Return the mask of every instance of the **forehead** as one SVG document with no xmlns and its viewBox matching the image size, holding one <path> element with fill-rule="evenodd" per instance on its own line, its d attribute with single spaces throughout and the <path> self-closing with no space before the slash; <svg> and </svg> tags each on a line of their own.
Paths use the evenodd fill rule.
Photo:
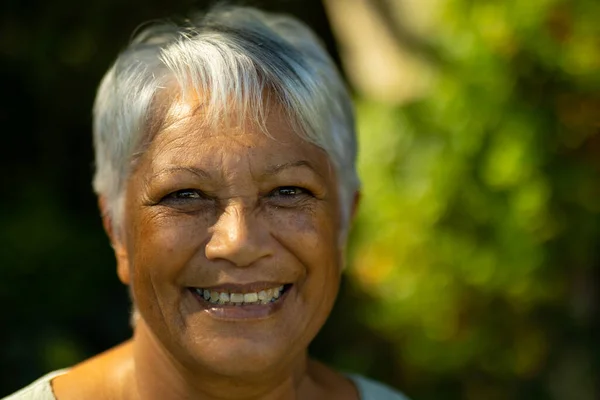
<svg viewBox="0 0 600 400">
<path fill-rule="evenodd" d="M 145 153 L 151 153 L 150 162 L 157 167 L 163 164 L 199 163 L 203 164 L 228 158 L 247 159 L 272 167 L 281 164 L 303 160 L 307 161 L 316 169 L 328 175 L 332 173 L 329 158 L 323 149 L 305 140 L 298 132 L 289 116 L 276 104 L 270 104 L 262 108 L 260 115 L 252 112 L 240 113 L 236 111 L 229 113 L 224 112 L 217 121 L 197 98 L 190 100 L 179 99 L 172 103 L 165 115 L 163 126 L 154 136 Z"/>
</svg>

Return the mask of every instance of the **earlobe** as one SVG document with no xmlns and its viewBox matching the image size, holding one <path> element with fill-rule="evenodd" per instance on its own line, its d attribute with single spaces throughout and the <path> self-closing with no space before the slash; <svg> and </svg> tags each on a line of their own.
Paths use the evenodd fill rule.
<svg viewBox="0 0 600 400">
<path fill-rule="evenodd" d="M 117 274 L 121 282 L 126 285 L 130 285 L 130 272 L 128 260 L 125 254 L 119 253 L 115 248 L 115 253 L 117 261 Z"/>
<path fill-rule="evenodd" d="M 110 213 L 108 211 L 106 200 L 103 196 L 100 196 L 98 200 L 99 207 L 101 214 L 103 225 L 115 254 L 117 265 L 117 274 L 121 282 L 127 285 L 130 283 L 130 274 L 129 265 L 126 248 L 123 243 L 121 237 L 115 232 L 114 227 Z"/>
</svg>

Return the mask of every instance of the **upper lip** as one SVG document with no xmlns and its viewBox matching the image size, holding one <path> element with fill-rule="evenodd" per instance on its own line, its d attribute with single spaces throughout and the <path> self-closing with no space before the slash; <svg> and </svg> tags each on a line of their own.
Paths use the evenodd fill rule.
<svg viewBox="0 0 600 400">
<path fill-rule="evenodd" d="M 262 281 L 261 282 L 241 283 L 221 283 L 213 285 L 207 285 L 191 286 L 194 288 L 208 289 L 208 290 L 220 292 L 241 293 L 250 293 L 257 292 L 268 289 L 280 287 L 280 286 L 289 284 L 288 282 Z"/>
</svg>

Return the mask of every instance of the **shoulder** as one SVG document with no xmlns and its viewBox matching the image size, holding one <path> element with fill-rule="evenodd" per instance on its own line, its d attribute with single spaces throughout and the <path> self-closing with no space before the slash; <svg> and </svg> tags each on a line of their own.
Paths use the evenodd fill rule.
<svg viewBox="0 0 600 400">
<path fill-rule="evenodd" d="M 40 378 L 26 387 L 1 400 L 46 400 L 69 399 L 96 399 L 115 398 L 114 391 L 121 389 L 123 376 L 127 374 L 132 364 L 130 355 L 129 342 L 118 346 L 68 369 L 54 371 Z"/>
<path fill-rule="evenodd" d="M 361 400 L 409 400 L 406 396 L 386 385 L 357 374 L 350 374 L 346 375 L 354 382 L 358 391 Z"/>
<path fill-rule="evenodd" d="M 65 400 L 76 399 L 92 399 L 99 400 L 106 399 L 123 398 L 125 390 L 131 387 L 127 385 L 133 366 L 130 342 L 125 343 L 93 357 L 75 366 L 67 373 L 56 378 L 51 384 L 56 398 Z"/>
<path fill-rule="evenodd" d="M 67 372 L 65 368 L 64 370 L 57 370 L 45 375 L 22 389 L 3 399 L 4 400 L 55 400 L 55 397 L 53 393 L 51 383 L 52 379 Z"/>
</svg>

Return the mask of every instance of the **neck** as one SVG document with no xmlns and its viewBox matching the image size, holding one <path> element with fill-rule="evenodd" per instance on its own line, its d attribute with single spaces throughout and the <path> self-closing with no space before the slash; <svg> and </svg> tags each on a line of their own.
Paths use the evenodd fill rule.
<svg viewBox="0 0 600 400">
<path fill-rule="evenodd" d="M 277 365 L 269 371 L 257 371 L 251 376 L 225 376 L 201 367 L 188 368 L 169 353 L 156 338 L 140 318 L 135 330 L 133 343 L 134 373 L 136 392 L 132 398 L 149 400 L 169 398 L 174 400 L 191 398 L 205 400 L 244 400 L 261 399 L 268 400 L 291 399 L 313 399 L 318 397 L 318 388 L 313 380 L 309 378 L 307 371 L 307 353 L 303 353 L 285 365 Z"/>
</svg>

